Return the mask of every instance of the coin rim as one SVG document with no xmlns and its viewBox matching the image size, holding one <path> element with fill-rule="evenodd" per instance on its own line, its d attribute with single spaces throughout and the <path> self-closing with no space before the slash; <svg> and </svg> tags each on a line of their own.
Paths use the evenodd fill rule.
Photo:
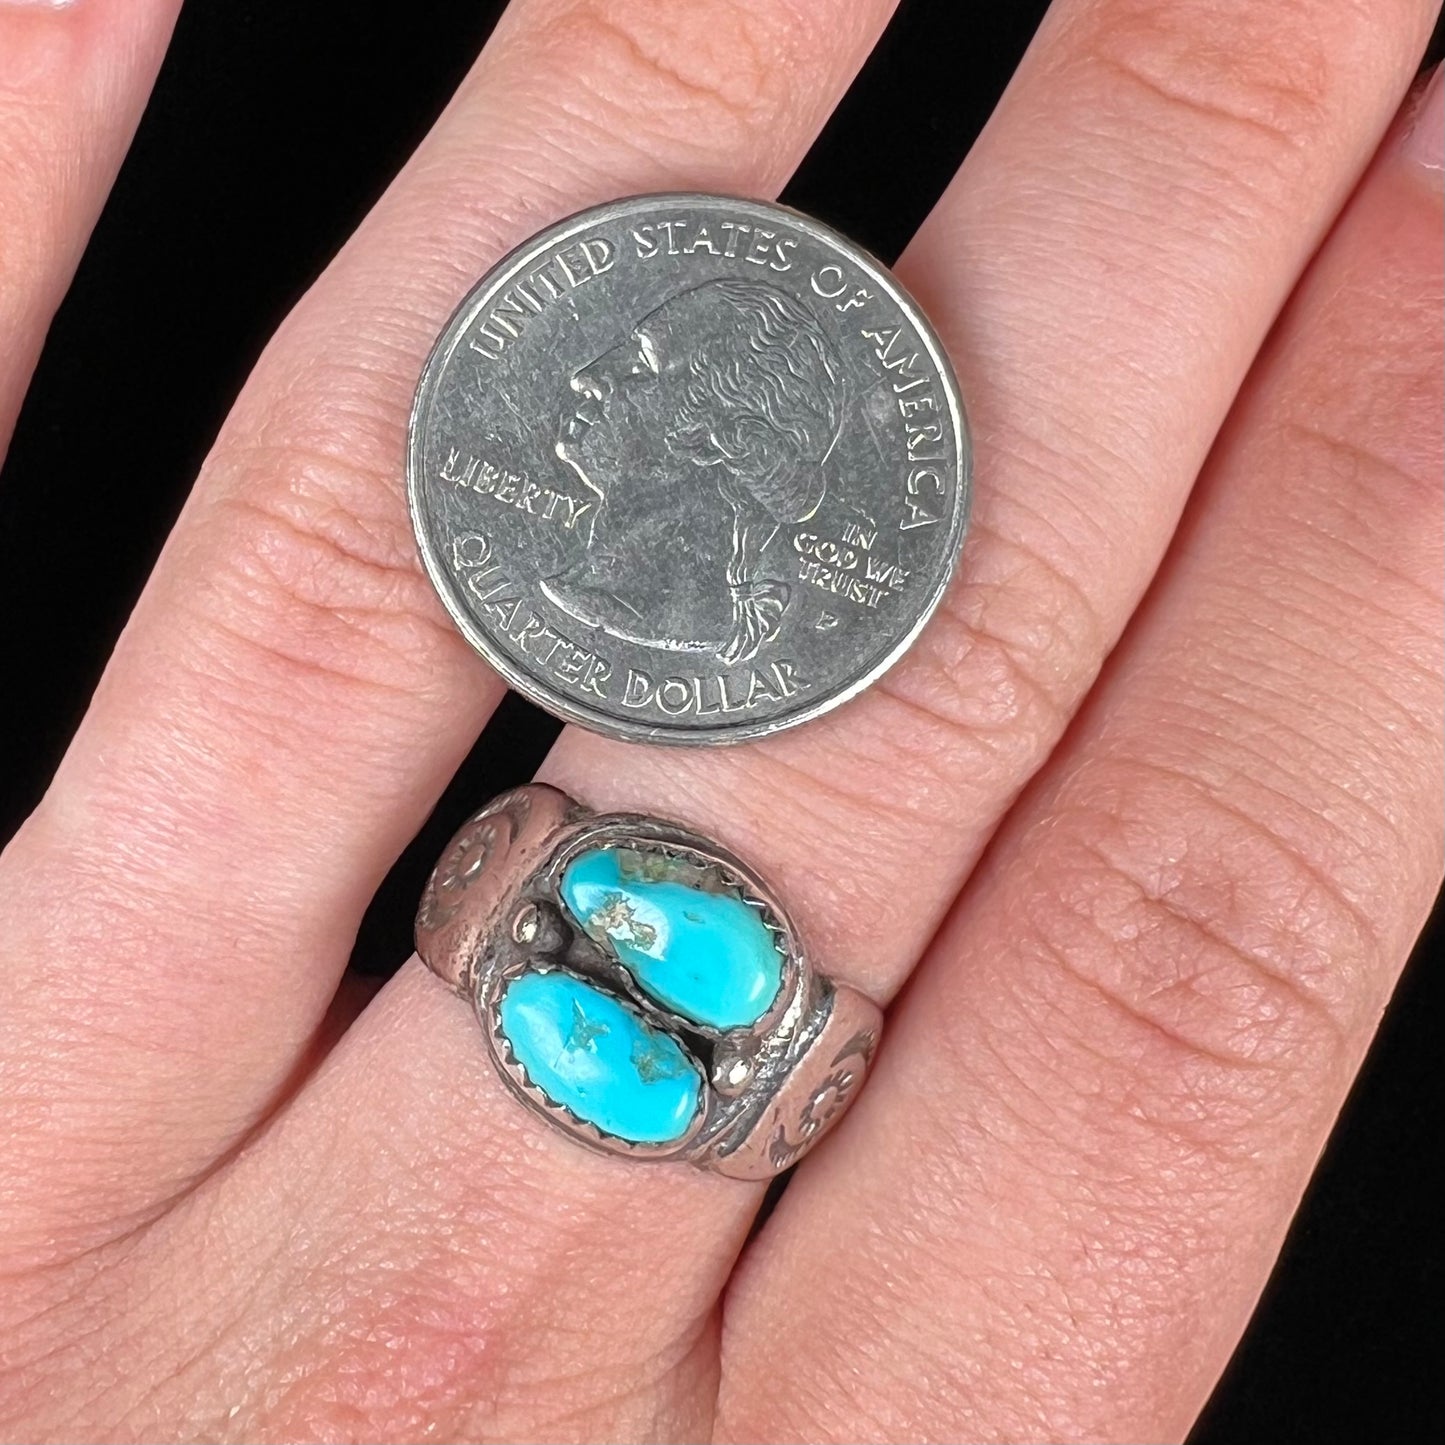
<svg viewBox="0 0 1445 1445">
<path fill-rule="evenodd" d="M 422 369 L 409 411 L 406 480 L 408 508 L 418 552 L 433 589 L 461 634 L 510 687 L 556 718 L 620 740 L 675 746 L 713 746 L 755 741 L 814 720 L 858 696 L 895 665 L 933 617 L 958 570 L 972 508 L 973 456 L 972 436 L 956 373 L 943 343 L 918 304 L 883 262 L 826 224 L 790 206 L 718 193 L 680 191 L 638 193 L 579 210 L 534 233 L 500 258 L 464 296 L 437 337 Z M 539 252 L 551 248 L 570 234 L 631 215 L 643 205 L 732 209 L 762 217 L 782 217 L 856 265 L 890 295 L 917 332 L 936 366 L 954 430 L 959 471 L 947 560 L 912 624 L 872 666 L 842 686 L 793 710 L 754 722 L 733 722 L 703 727 L 632 721 L 573 700 L 550 689 L 501 650 L 452 596 L 453 576 L 433 549 L 421 500 L 425 444 L 421 423 L 439 373 L 479 310 Z"/>
</svg>

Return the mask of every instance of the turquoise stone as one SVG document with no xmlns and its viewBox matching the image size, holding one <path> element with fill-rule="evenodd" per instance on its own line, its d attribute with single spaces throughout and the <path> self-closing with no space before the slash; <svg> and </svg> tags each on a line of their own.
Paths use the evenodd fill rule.
<svg viewBox="0 0 1445 1445">
<path fill-rule="evenodd" d="M 751 1026 L 770 1009 L 781 987 L 784 961 L 773 937 L 756 910 L 734 895 L 699 888 L 699 870 L 654 854 L 604 847 L 581 854 L 565 867 L 559 891 L 565 904 L 591 939 L 609 948 L 648 996 L 681 1017 L 714 1030 Z"/>
<path fill-rule="evenodd" d="M 699 1071 L 673 1038 L 649 1026 L 632 1009 L 596 987 L 564 973 L 530 971 L 519 974 L 506 985 L 499 1004 L 500 1027 L 529 1080 L 551 1100 L 606 1133 L 639 1144 L 663 1144 L 683 1138 L 700 1108 L 702 1083 Z"/>
</svg>

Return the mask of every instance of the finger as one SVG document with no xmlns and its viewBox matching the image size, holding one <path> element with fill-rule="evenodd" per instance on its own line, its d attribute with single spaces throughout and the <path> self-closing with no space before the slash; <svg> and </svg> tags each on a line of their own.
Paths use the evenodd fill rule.
<svg viewBox="0 0 1445 1445">
<path fill-rule="evenodd" d="M 1153 573 L 1216 430 L 1269 324 L 1377 143 L 1417 63 L 1433 7 L 1409 2 L 1369 15 L 1334 0 L 1291 7 L 1114 1 L 1056 5 L 987 131 L 898 268 L 938 325 L 958 366 L 976 431 L 977 502 L 959 580 L 918 644 L 877 686 L 831 717 L 753 748 L 652 755 L 569 729 L 541 775 L 598 806 L 672 813 L 721 838 L 777 882 L 827 966 L 883 999 L 897 989 L 1005 810 L 1051 749 Z"/>
<path fill-rule="evenodd" d="M 1441 102 L 1438 80 L 1416 136 L 1434 170 L 1394 144 L 1384 154 L 1300 288 L 1226 429 L 1167 568 L 1080 722 L 1005 832 L 911 987 L 867 1094 L 825 1154 L 801 1173 L 737 1278 L 728 1315 L 724 1409 L 730 1438 L 875 1439 L 1176 1439 L 1186 1431 L 1244 1326 L 1325 1135 L 1439 881 L 1442 462 Z"/>
<path fill-rule="evenodd" d="M 39 0 L 0 0 L 0 338 L 0 459 L 4 456 L 22 397 L 51 318 L 65 290 L 138 121 L 169 38 L 180 0 L 128 0 L 121 4 L 54 4 Z"/>
<path fill-rule="evenodd" d="M 1111 62 L 1131 9 L 1087 6 L 1057 15 L 948 204 L 968 205 L 970 267 L 983 272 L 964 312 L 939 269 L 916 272 L 968 368 L 967 339 L 981 327 L 1002 379 L 981 376 L 981 473 L 1002 496 L 964 577 L 964 616 L 987 598 L 992 628 L 1017 639 L 1067 600 L 1062 583 L 1039 605 L 1044 567 L 1022 570 L 1029 500 L 1037 490 L 1064 522 L 1093 507 L 1109 526 L 1065 529 L 1081 551 L 1068 574 L 1104 607 L 1120 608 L 1143 583 L 1132 516 L 1154 519 L 1178 504 L 1214 427 L 1193 402 L 1224 408 L 1271 313 L 1369 144 L 1425 22 L 1413 11 L 1409 36 L 1357 26 L 1353 9 L 1321 3 L 1267 33 L 1208 10 L 1170 4 L 1144 34 L 1187 58 L 1224 34 L 1241 50 L 1210 57 L 1215 85 L 1288 67 L 1305 44 L 1338 61 L 1324 100 L 1289 114 L 1298 132 L 1221 119 L 1203 102 L 1166 104 L 1142 84 L 1125 92 L 1142 113 L 1126 116 Z M 251 1241 L 271 1229 L 272 1180 L 286 1180 L 283 1212 L 305 1211 L 304 1277 L 331 1277 L 345 1265 L 357 1282 L 340 1311 L 306 1299 L 287 1316 L 284 1339 L 255 1308 L 257 1358 L 277 1360 L 297 1333 L 310 1340 L 340 1326 L 348 1341 L 393 1329 L 387 1293 L 405 1281 L 408 1312 L 446 1321 L 453 1349 L 427 1383 L 440 1419 L 458 1434 L 547 1435 L 566 1427 L 586 1436 L 621 1434 L 658 1411 L 659 1433 L 695 1434 L 706 1428 L 714 1298 L 751 1220 L 757 1193 L 680 1170 L 649 1170 L 584 1154 L 516 1108 L 491 1070 L 473 1018 L 412 964 L 356 1024 L 309 1088 L 215 1191 L 203 1190 L 162 1237 L 209 1219 Z M 825 967 L 883 990 L 899 978 L 923 928 L 958 880 L 933 855 L 972 847 L 1060 718 L 1004 715 L 990 748 L 971 743 L 967 707 L 989 704 L 965 689 L 946 728 L 872 695 L 836 719 L 801 731 L 788 763 L 756 778 L 739 768 L 727 799 L 692 782 L 762 749 L 707 758 L 598 750 L 596 771 L 580 767 L 582 741 L 569 742 L 553 770 L 588 802 L 676 813 L 771 867 L 789 904 L 801 904 Z M 977 628 L 951 634 L 963 659 L 925 650 L 911 687 L 979 689 L 999 670 L 1002 647 Z M 356 1397 L 360 1349 L 307 1353 L 318 1374 L 303 1399 Z M 1067 450 L 1056 432 L 1032 445 L 1005 426 L 1027 399 L 1030 419 L 1066 416 L 1081 432 Z M 871 758 L 848 730 L 873 705 L 889 710 Z M 1069 462 L 1070 511 L 1044 474 L 1044 444 Z M 846 793 L 871 768 L 891 786 L 847 811 Z M 1089 673 L 1099 657 L 1058 643 L 1041 654 Z M 438 1351 L 398 1339 L 395 1358 L 421 1369 Z M 220 1259 L 214 1294 L 237 1290 L 237 1264 Z M 1051 129 L 1040 135 L 1031 92 L 1051 102 Z M 289 1277 L 267 1285 L 269 1300 L 298 1293 Z M 846 794 L 806 787 L 805 766 Z M 1358 74 L 1374 74 L 1381 93 L 1363 97 Z M 1044 227 L 1038 208 L 1050 194 L 1061 200 Z M 996 542 L 1012 517 L 1014 544 Z"/>
<path fill-rule="evenodd" d="M 446 623 L 418 568 L 401 488 L 404 420 L 425 351 L 461 293 L 491 261 L 544 221 L 612 194 L 690 186 L 742 192 L 774 192 L 806 148 L 891 9 L 892 0 L 783 4 L 710 0 L 680 8 L 632 0 L 518 0 L 445 116 L 355 238 L 289 319 L 241 395 L 50 792 L 3 863 L 12 909 L 3 1050 L 43 1078 L 48 1106 L 15 1133 L 91 1221 L 105 1208 L 142 1207 L 182 1185 L 281 1092 L 327 1007 L 366 901 L 473 741 L 501 689 Z M 116 1155 L 105 1198 L 96 1197 L 94 1160 L 62 1144 L 70 1129 L 100 1130 Z M 105 1098 L 104 1118 L 77 1102 Z"/>
</svg>

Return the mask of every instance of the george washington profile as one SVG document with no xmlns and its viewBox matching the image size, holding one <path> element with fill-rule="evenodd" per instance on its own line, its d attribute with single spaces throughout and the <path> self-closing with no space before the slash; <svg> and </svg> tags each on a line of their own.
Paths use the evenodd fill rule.
<svg viewBox="0 0 1445 1445">
<path fill-rule="evenodd" d="M 780 528 L 810 518 L 826 491 L 823 465 L 838 438 L 843 412 L 841 369 L 835 350 L 809 309 L 771 285 L 720 278 L 677 293 L 641 319 L 623 339 L 571 375 L 556 451 L 595 499 L 593 528 L 584 558 L 543 584 L 548 596 L 568 614 L 619 637 L 656 648 L 714 654 L 730 665 L 750 659 L 777 634 L 789 602 L 789 586 L 769 573 L 768 550 Z"/>
</svg>

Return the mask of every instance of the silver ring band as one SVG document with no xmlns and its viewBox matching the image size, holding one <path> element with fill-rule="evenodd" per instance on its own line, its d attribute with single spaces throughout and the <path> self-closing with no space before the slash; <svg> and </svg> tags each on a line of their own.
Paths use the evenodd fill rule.
<svg viewBox="0 0 1445 1445">
<path fill-rule="evenodd" d="M 883 1017 L 870 999 L 814 970 L 777 897 L 744 863 L 712 842 L 676 824 L 639 814 L 593 814 L 556 789 L 535 784 L 501 795 L 469 820 L 446 848 L 424 891 L 415 926 L 418 953 L 436 974 L 474 1003 L 495 1066 L 518 1099 L 579 1142 L 598 1151 L 644 1159 L 680 1159 L 729 1177 L 762 1181 L 789 1167 L 818 1142 L 851 1103 L 871 1063 Z"/>
</svg>

